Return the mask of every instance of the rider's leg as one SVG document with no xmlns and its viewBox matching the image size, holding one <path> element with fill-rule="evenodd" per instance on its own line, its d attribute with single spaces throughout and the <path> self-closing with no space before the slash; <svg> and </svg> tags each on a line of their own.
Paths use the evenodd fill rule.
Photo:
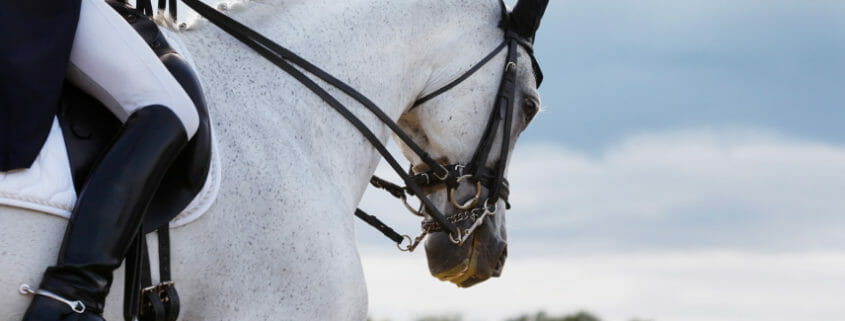
<svg viewBox="0 0 845 321">
<path fill-rule="evenodd" d="M 69 80 L 105 104 L 124 123 L 137 109 L 152 105 L 162 105 L 168 107 L 176 114 L 183 124 L 189 137 L 193 136 L 198 127 L 199 119 L 195 107 L 190 98 L 173 76 L 169 73 L 149 46 L 115 10 L 102 0 L 83 0 L 79 22 L 71 54 L 68 75 Z"/>
<path fill-rule="evenodd" d="M 84 320 L 89 321 L 100 320 L 104 302 L 111 284 L 113 270 L 119 267 L 130 243 L 137 234 L 147 206 L 167 168 L 188 140 L 181 123 L 172 111 L 162 106 L 151 106 L 137 111 L 127 121 L 117 139 L 87 181 L 71 215 L 56 265 L 47 268 L 39 287 L 57 294 L 69 300 L 78 300 L 84 303 L 88 311 L 80 315 L 72 313 L 69 306 L 58 304 L 52 299 L 40 296 L 35 297 L 23 320 Z"/>
<path fill-rule="evenodd" d="M 69 222 L 56 265 L 47 269 L 40 287 L 67 299 L 83 301 L 89 311 L 81 314 L 73 313 L 69 306 L 43 296 L 36 296 L 27 311 L 24 320 L 100 320 L 104 301 L 112 281 L 112 271 L 119 266 L 133 238 L 137 234 L 147 206 L 171 162 L 197 129 L 198 117 L 193 103 L 144 42 L 119 15 L 102 0 L 83 0 L 81 13 L 71 56 L 70 80 L 102 101 L 124 122 L 124 127 L 116 140 L 94 170 L 83 188 Z"/>
</svg>

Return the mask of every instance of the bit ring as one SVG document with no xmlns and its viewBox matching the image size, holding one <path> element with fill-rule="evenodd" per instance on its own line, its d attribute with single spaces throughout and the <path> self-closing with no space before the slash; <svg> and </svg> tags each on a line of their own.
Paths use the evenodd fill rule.
<svg viewBox="0 0 845 321">
<path fill-rule="evenodd" d="M 416 210 L 408 203 L 407 198 L 405 195 L 402 195 L 401 199 L 404 205 L 408 211 L 417 216 L 423 217 L 424 216 L 420 211 Z"/>
<path fill-rule="evenodd" d="M 481 182 L 476 180 L 476 193 L 473 198 L 465 202 L 462 205 L 457 203 L 455 196 L 455 192 L 457 188 L 451 188 L 449 197 L 452 204 L 457 208 L 461 210 L 468 210 L 478 204 L 479 199 L 480 200 L 482 189 Z M 473 177 L 471 175 L 465 175 L 457 178 L 457 183 L 459 183 L 465 179 Z"/>
<path fill-rule="evenodd" d="M 403 237 L 403 241 L 406 240 L 408 241 L 408 246 L 404 248 L 401 246 L 402 242 L 401 241 L 397 243 L 396 242 L 397 247 L 400 251 L 407 252 L 411 251 L 411 246 L 413 243 L 413 242 L 410 236 L 406 234 L 401 236 Z"/>
<path fill-rule="evenodd" d="M 452 234 L 450 232 L 448 235 L 449 238 L 452 243 L 458 245 L 458 246 L 462 246 L 464 241 L 464 238 L 463 240 L 461 229 L 458 227 L 456 231 L 457 231 L 457 239 L 453 238 Z"/>
</svg>

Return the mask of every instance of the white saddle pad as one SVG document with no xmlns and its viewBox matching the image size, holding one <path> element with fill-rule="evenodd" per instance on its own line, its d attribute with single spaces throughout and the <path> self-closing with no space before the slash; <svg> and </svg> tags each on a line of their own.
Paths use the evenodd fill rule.
<svg viewBox="0 0 845 321">
<path fill-rule="evenodd" d="M 63 136 L 57 119 L 54 120 L 50 133 L 36 160 L 30 168 L 5 172 L 0 172 L 0 205 L 4 205 L 28 209 L 65 218 L 69 218 L 77 198 L 72 179 L 69 162 Z M 177 227 L 194 221 L 208 210 L 216 198 L 221 181 L 220 164 L 217 147 L 212 128 L 212 149 L 211 161 L 208 177 L 202 189 L 186 208 L 170 223 L 170 227 Z"/>
</svg>

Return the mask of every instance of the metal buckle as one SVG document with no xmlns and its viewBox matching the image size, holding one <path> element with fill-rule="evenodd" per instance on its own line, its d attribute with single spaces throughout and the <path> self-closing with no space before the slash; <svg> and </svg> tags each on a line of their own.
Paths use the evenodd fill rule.
<svg viewBox="0 0 845 321">
<path fill-rule="evenodd" d="M 428 174 L 426 173 L 421 173 L 418 175 L 423 175 L 421 176 L 425 177 L 425 182 L 426 180 L 425 186 L 430 185 L 430 178 Z"/>
<path fill-rule="evenodd" d="M 464 172 L 465 166 L 460 164 L 455 164 L 454 167 L 457 172 L 458 172 L 458 176 L 460 177 L 464 176 Z"/>
<path fill-rule="evenodd" d="M 172 281 L 165 281 L 155 285 L 143 288 L 141 292 L 143 293 L 150 292 L 157 292 L 161 293 L 165 288 L 169 286 L 173 286 L 175 283 Z"/>
<path fill-rule="evenodd" d="M 449 176 L 450 173 L 448 169 L 446 169 L 443 165 L 439 164 L 438 165 L 440 170 L 441 170 L 445 173 L 442 177 L 437 174 L 437 170 L 433 169 L 431 171 L 433 176 L 442 181 L 446 181 L 446 180 Z"/>
</svg>

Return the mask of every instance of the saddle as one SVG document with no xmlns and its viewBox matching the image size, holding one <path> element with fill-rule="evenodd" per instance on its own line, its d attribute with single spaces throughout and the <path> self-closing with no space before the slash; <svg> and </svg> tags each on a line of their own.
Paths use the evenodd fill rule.
<svg viewBox="0 0 845 321">
<path fill-rule="evenodd" d="M 151 19 L 123 3 L 108 1 L 136 30 L 160 58 L 166 67 L 182 86 L 195 104 L 200 120 L 197 132 L 168 171 L 154 197 L 144 221 L 145 233 L 148 233 L 167 223 L 182 211 L 193 199 L 204 185 L 209 172 L 211 156 L 211 133 L 207 108 L 199 81 L 188 62 L 174 51 Z M 122 126 L 120 121 L 104 106 L 98 101 L 66 81 L 62 98 L 63 103 L 58 115 L 69 157 L 74 186 L 78 193 L 100 156 L 106 151 Z"/>
<path fill-rule="evenodd" d="M 179 312 L 179 300 L 169 274 L 169 242 L 168 223 L 183 211 L 195 198 L 206 183 L 211 164 L 212 139 L 208 112 L 199 80 L 187 61 L 175 52 L 150 17 L 122 2 L 107 1 L 136 31 L 147 43 L 188 94 L 196 107 L 200 119 L 198 130 L 169 169 L 149 206 L 142 225 L 142 231 L 128 252 L 125 264 L 127 273 L 124 312 L 125 320 L 158 321 L 176 320 Z M 69 83 L 65 83 L 62 99 L 62 106 L 58 116 L 68 153 L 74 188 L 79 193 L 97 161 L 106 151 L 122 126 L 121 122 L 100 102 Z M 158 230 L 159 242 L 160 284 L 152 286 L 145 235 Z"/>
</svg>

